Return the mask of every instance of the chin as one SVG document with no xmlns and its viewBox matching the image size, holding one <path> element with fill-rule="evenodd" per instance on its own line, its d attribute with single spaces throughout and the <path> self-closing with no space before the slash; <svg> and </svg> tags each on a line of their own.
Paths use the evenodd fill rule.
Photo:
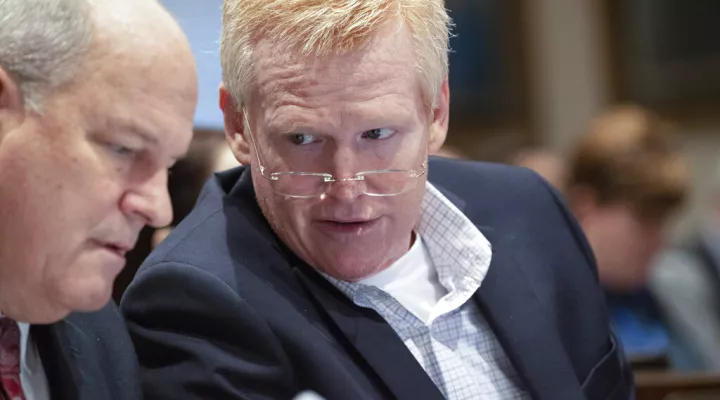
<svg viewBox="0 0 720 400">
<path fill-rule="evenodd" d="M 110 302 L 112 294 L 113 283 L 100 282 L 94 281 L 85 282 L 67 287 L 62 296 L 64 301 L 62 302 L 68 308 L 74 312 L 90 312 L 99 310 Z"/>
<path fill-rule="evenodd" d="M 390 261 L 373 260 L 366 257 L 354 255 L 347 255 L 340 257 L 341 262 L 327 262 L 320 266 L 321 270 L 334 278 L 351 282 L 356 282 L 376 274 L 391 265 Z"/>
</svg>

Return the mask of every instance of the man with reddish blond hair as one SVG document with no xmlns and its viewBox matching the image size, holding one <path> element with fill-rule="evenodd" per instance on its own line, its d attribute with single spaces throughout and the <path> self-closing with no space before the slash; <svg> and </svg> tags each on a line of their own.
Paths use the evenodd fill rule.
<svg viewBox="0 0 720 400">
<path fill-rule="evenodd" d="M 450 19 L 441 0 L 292 1 L 282 0 L 226 0 L 224 8 L 221 56 L 224 76 L 220 94 L 227 140 L 241 166 L 209 181 L 196 208 L 148 258 L 121 301 L 140 360 L 146 396 L 151 399 L 257 398 L 286 399 L 308 389 L 328 399 L 628 399 L 633 388 L 621 351 L 608 325 L 592 256 L 581 233 L 554 191 L 536 174 L 517 168 L 427 157 L 440 149 L 447 133 L 449 113 L 448 63 L 447 56 Z"/>
</svg>

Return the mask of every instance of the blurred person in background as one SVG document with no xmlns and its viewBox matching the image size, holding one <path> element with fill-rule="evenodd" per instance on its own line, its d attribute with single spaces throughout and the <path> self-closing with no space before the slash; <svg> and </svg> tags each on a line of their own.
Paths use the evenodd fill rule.
<svg viewBox="0 0 720 400">
<path fill-rule="evenodd" d="M 509 160 L 509 164 L 524 167 L 533 170 L 545 179 L 556 188 L 561 191 L 564 186 L 566 177 L 566 168 L 565 161 L 561 156 L 554 152 L 542 147 L 537 146 L 535 147 L 528 147 L 517 150 Z"/>
<path fill-rule="evenodd" d="M 676 329 L 692 346 L 693 354 L 680 366 L 686 369 L 720 370 L 720 164 L 708 197 L 709 204 L 708 217 L 698 228 L 690 238 L 679 245 L 667 248 L 656 258 L 651 277 L 651 286 L 668 319 Z"/>
<path fill-rule="evenodd" d="M 664 229 L 670 217 L 679 209 L 686 197 L 688 173 L 671 128 L 647 110 L 634 106 L 619 106 L 603 115 L 591 124 L 569 157 L 565 191 L 570 204 L 591 245 L 597 261 L 600 281 L 606 292 L 608 305 L 615 328 L 629 356 L 669 355 L 674 363 L 688 354 L 685 343 L 670 327 L 648 286 L 651 261 L 663 244 Z"/>
<path fill-rule="evenodd" d="M 132 248 L 143 225 L 163 226 L 170 222 L 171 214 L 167 190 L 167 169 L 186 152 L 192 133 L 193 115 L 197 99 L 197 78 L 189 45 L 180 29 L 166 11 L 153 0 L 0 0 L 0 368 L 1 398 L 28 400 L 67 399 L 141 399 L 137 360 L 125 326 L 114 304 L 109 302 L 115 278 L 126 262 L 125 253 Z"/>
</svg>

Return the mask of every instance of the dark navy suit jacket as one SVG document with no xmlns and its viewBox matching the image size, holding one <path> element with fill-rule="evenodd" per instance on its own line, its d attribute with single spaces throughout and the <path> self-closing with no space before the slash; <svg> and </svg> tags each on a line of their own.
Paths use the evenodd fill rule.
<svg viewBox="0 0 720 400">
<path fill-rule="evenodd" d="M 273 233 L 257 206 L 249 169 L 241 167 L 215 177 L 206 185 L 195 209 L 143 265 L 120 303 L 139 356 L 144 394 L 147 399 L 289 399 L 302 390 L 310 389 L 329 399 L 442 399 L 442 395 L 389 325 L 374 311 L 358 307 L 284 246 Z M 493 254 L 489 272 L 472 301 L 476 301 L 532 397 L 544 400 L 616 400 L 633 398 L 632 378 L 620 347 L 611 329 L 592 254 L 580 229 L 557 194 L 542 180 L 529 170 L 490 164 L 432 159 L 428 178 L 474 222 L 491 243 Z"/>
<path fill-rule="evenodd" d="M 59 322 L 47 325 L 31 325 L 31 338 L 36 343 L 47 378 L 52 399 L 93 400 L 142 400 L 137 360 L 128 332 L 115 304 L 111 302 L 99 311 L 88 313 L 74 313 Z"/>
</svg>

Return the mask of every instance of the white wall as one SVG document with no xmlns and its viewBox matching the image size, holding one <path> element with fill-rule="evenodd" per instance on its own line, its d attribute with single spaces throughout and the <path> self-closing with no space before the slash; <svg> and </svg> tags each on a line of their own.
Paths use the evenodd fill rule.
<svg viewBox="0 0 720 400">
<path fill-rule="evenodd" d="M 199 78 L 199 101 L 195 118 L 195 125 L 199 128 L 222 129 L 223 125 L 223 118 L 218 106 L 218 87 L 221 81 L 221 70 L 219 58 L 219 42 L 221 26 L 221 14 L 222 0 L 161 0 L 161 2 L 176 19 L 188 37 L 197 63 Z"/>
</svg>

